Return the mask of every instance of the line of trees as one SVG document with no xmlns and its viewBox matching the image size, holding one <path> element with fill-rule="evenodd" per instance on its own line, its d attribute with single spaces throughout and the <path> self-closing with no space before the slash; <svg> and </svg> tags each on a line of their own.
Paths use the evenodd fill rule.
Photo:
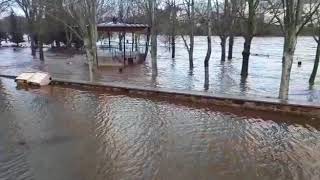
<svg viewBox="0 0 320 180">
<path fill-rule="evenodd" d="M 166 34 L 169 38 L 172 58 L 175 58 L 176 40 L 178 36 L 182 38 L 185 48 L 188 53 L 189 67 L 193 70 L 194 38 L 198 34 L 207 35 L 207 52 L 204 61 L 205 71 L 208 75 L 209 62 L 212 53 L 211 36 L 216 35 L 220 37 L 221 53 L 221 59 L 222 63 L 227 59 L 232 60 L 234 36 L 242 36 L 245 40 L 243 45 L 241 75 L 242 79 L 246 79 L 249 73 L 249 64 L 252 40 L 259 35 L 265 34 L 265 29 L 271 29 L 284 37 L 281 83 L 279 93 L 279 98 L 286 100 L 288 96 L 291 70 L 298 36 L 304 33 L 305 29 L 311 30 L 318 45 L 314 66 L 309 82 L 313 84 L 317 73 L 320 55 L 320 21 L 319 0 L 129 0 L 15 0 L 11 0 L 23 11 L 28 25 L 28 33 L 31 40 L 32 55 L 36 56 L 36 49 L 39 48 L 40 59 L 44 60 L 42 47 L 48 33 L 46 27 L 50 21 L 50 29 L 56 27 L 65 31 L 64 35 L 69 43 L 74 37 L 83 42 L 90 68 L 92 71 L 97 60 L 97 45 L 98 35 L 96 25 L 101 22 L 117 17 L 120 22 L 131 23 L 143 23 L 148 24 L 152 27 L 150 32 L 151 54 L 153 75 L 157 75 L 157 34 Z M 5 3 L 7 7 L 10 0 L 0 0 Z M 59 42 L 59 38 L 52 38 Z M 121 41 L 121 33 L 118 37 Z"/>
</svg>

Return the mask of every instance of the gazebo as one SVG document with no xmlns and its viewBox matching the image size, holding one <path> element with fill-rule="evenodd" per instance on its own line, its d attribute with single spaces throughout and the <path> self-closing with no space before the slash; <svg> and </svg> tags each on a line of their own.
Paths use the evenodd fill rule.
<svg viewBox="0 0 320 180">
<path fill-rule="evenodd" d="M 148 48 L 150 29 L 148 25 L 142 24 L 130 24 L 122 23 L 111 22 L 107 23 L 102 23 L 97 25 L 97 30 L 99 35 L 103 37 L 100 46 L 100 54 L 98 60 L 98 66 L 108 66 L 110 65 L 123 66 L 135 64 L 145 61 L 148 50 Z M 144 44 L 140 45 L 140 34 L 144 34 L 146 37 Z M 117 34 L 119 38 L 114 38 L 112 34 Z M 127 38 L 127 35 L 129 35 L 132 37 Z M 116 39 L 119 41 L 112 41 Z"/>
</svg>

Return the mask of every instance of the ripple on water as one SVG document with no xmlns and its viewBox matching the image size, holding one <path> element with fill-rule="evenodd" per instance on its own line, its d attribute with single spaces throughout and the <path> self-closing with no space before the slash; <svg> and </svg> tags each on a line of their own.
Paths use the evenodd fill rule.
<svg viewBox="0 0 320 180">
<path fill-rule="evenodd" d="M 34 90 L 29 92 L 16 90 L 12 82 L 4 79 L 0 79 L 0 113 L 0 179 L 132 179 L 270 179 L 319 179 L 320 165 L 318 161 L 320 157 L 320 126 L 319 121 L 303 120 L 297 120 L 284 117 L 277 119 L 252 118 L 213 110 L 209 108 L 203 109 L 193 105 L 172 104 L 164 101 L 138 98 L 92 91 L 56 86 Z M 27 145 L 22 147 L 14 144 L 22 138 Z"/>
</svg>

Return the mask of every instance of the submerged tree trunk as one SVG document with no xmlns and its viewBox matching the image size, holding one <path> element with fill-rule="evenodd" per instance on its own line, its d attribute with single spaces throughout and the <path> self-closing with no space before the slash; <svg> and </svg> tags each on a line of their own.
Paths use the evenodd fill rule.
<svg viewBox="0 0 320 180">
<path fill-rule="evenodd" d="M 152 31 L 151 36 L 151 51 L 152 67 L 152 72 L 153 74 L 157 74 L 157 36 L 155 32 L 152 32 L 156 30 L 150 30 Z"/>
<path fill-rule="evenodd" d="M 221 61 L 225 61 L 226 55 L 226 41 L 227 37 L 223 36 L 219 38 L 221 39 L 221 41 L 220 46 L 221 44 Z"/>
<path fill-rule="evenodd" d="M 229 42 L 228 46 L 229 44 L 228 53 L 228 60 L 231 60 L 233 57 L 233 50 L 234 40 L 234 36 L 232 33 L 229 37 Z"/>
<path fill-rule="evenodd" d="M 190 42 L 189 55 L 189 68 L 192 69 L 193 69 L 194 66 L 193 61 L 194 44 L 194 34 L 195 18 L 195 13 L 194 0 L 191 0 L 191 19 L 190 17 L 191 24 L 190 22 L 191 26 L 190 35 L 189 34 L 190 38 Z"/>
<path fill-rule="evenodd" d="M 283 52 L 282 67 L 282 71 L 280 87 L 279 94 L 279 98 L 283 100 L 287 100 L 288 99 L 289 87 L 291 71 L 294 55 L 295 50 L 296 46 L 297 40 L 296 28 L 294 27 L 292 28 L 290 28 L 289 32 L 285 35 L 285 39 Z"/>
<path fill-rule="evenodd" d="M 245 42 L 244 43 L 244 48 L 242 54 L 243 59 L 242 61 L 242 65 L 241 74 L 242 78 L 246 78 L 248 76 L 249 62 L 251 48 L 251 44 L 253 39 L 255 35 L 257 23 L 256 22 L 256 13 L 259 1 L 257 0 L 248 0 L 248 12 L 249 10 L 248 18 L 246 24 L 246 31 L 244 35 Z"/>
<path fill-rule="evenodd" d="M 244 49 L 242 53 L 243 59 L 242 64 L 241 75 L 242 77 L 246 77 L 248 76 L 249 62 L 251 46 L 252 41 L 252 37 L 246 37 L 245 40 L 244 45 Z"/>
<path fill-rule="evenodd" d="M 44 61 L 44 57 L 43 46 L 43 42 L 41 36 L 39 39 L 39 57 L 41 61 Z"/>
<path fill-rule="evenodd" d="M 211 56 L 212 50 L 212 46 L 211 33 L 208 33 L 207 40 L 207 53 L 204 61 L 204 65 L 205 67 L 209 67 L 209 61 Z"/>
<path fill-rule="evenodd" d="M 152 23 L 151 32 L 151 50 L 152 68 L 152 73 L 153 75 L 157 75 L 157 37 L 156 20 L 155 16 L 156 10 L 156 0 L 152 0 L 151 19 L 151 25 Z"/>
<path fill-rule="evenodd" d="M 194 65 L 193 63 L 193 59 L 194 45 L 194 37 L 192 34 L 190 37 L 190 42 L 189 57 L 189 68 L 192 69 L 193 69 Z"/>
<path fill-rule="evenodd" d="M 317 74 L 319 64 L 320 56 L 320 38 L 317 42 L 317 47 L 316 56 L 315 58 L 313 70 L 309 80 L 309 82 L 312 86 L 314 84 L 315 78 Z"/>
<path fill-rule="evenodd" d="M 171 39 L 172 52 L 171 57 L 174 58 L 175 58 L 175 32 L 172 32 Z"/>
<path fill-rule="evenodd" d="M 230 15 L 231 20 L 230 27 L 231 25 L 229 37 L 229 42 L 228 46 L 229 44 L 228 53 L 228 60 L 232 60 L 233 56 L 233 52 L 234 40 L 235 32 L 234 32 L 235 30 L 236 16 L 238 12 L 239 2 L 240 4 L 239 0 L 232 0 L 230 1 L 231 9 L 231 17 Z"/>
<path fill-rule="evenodd" d="M 34 58 L 36 55 L 36 38 L 34 37 L 37 37 L 33 34 L 32 33 L 30 38 L 31 40 L 31 53 Z"/>
<path fill-rule="evenodd" d="M 176 21 L 177 15 L 176 4 L 175 0 L 174 0 L 172 6 L 173 6 L 172 9 L 173 7 L 172 14 L 172 21 L 171 25 L 172 29 L 171 34 L 171 45 L 172 49 L 171 56 L 173 58 L 175 58 L 175 54 L 176 46 L 175 48 L 176 42 Z"/>
<path fill-rule="evenodd" d="M 210 57 L 211 57 L 212 49 L 212 41 L 211 43 L 212 29 L 211 12 L 212 11 L 211 0 L 208 0 L 207 9 L 207 53 L 204 61 L 204 65 L 206 69 L 207 70 L 208 70 Z"/>
</svg>

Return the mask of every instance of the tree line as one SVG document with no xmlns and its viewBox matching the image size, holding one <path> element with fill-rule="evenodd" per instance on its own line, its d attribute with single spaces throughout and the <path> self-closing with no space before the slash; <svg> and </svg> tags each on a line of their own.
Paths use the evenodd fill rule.
<svg viewBox="0 0 320 180">
<path fill-rule="evenodd" d="M 308 83 L 313 84 L 317 73 L 320 55 L 320 2 L 316 0 L 53 0 L 0 0 L 0 12 L 6 9 L 14 7 L 23 12 L 27 26 L 27 33 L 30 38 L 32 55 L 36 56 L 36 49 L 39 49 L 39 56 L 43 61 L 43 44 L 50 42 L 63 42 L 67 45 L 76 40 L 82 46 L 86 53 L 91 71 L 94 69 L 97 58 L 97 43 L 99 36 L 96 27 L 98 23 L 104 22 L 116 17 L 120 23 L 142 23 L 147 24 L 151 27 L 150 36 L 150 47 L 152 63 L 152 74 L 157 76 L 157 36 L 163 34 L 167 36 L 170 42 L 171 56 L 175 57 L 177 38 L 181 38 L 188 55 L 189 68 L 193 69 L 194 41 L 195 35 L 207 35 L 207 51 L 204 61 L 205 72 L 209 72 L 209 65 L 212 52 L 212 35 L 216 35 L 220 38 L 221 56 L 220 61 L 232 60 L 234 39 L 235 36 L 242 36 L 244 40 L 242 55 L 241 77 L 245 80 L 249 73 L 249 69 L 252 41 L 256 36 L 265 35 L 279 35 L 284 38 L 281 81 L 279 92 L 279 99 L 288 99 L 291 70 L 298 36 L 304 34 L 312 35 L 317 45 L 314 67 Z"/>
</svg>

